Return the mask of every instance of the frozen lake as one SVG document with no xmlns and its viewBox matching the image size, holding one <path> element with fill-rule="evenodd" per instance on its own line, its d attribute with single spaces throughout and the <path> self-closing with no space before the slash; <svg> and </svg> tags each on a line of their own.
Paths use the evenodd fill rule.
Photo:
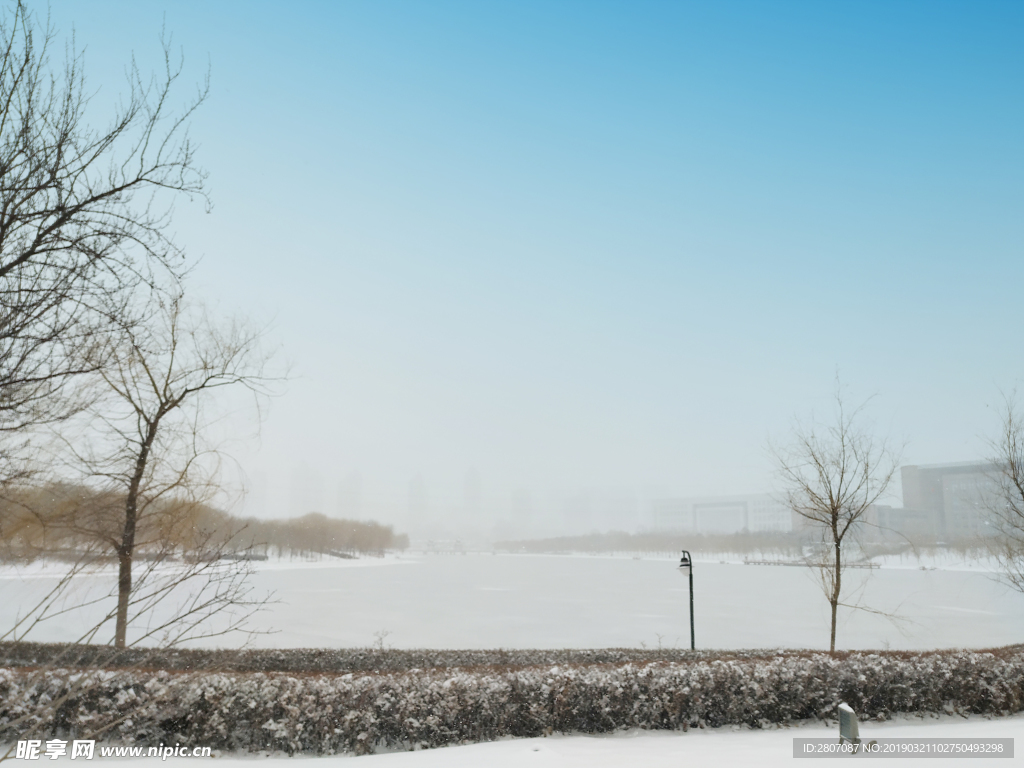
<svg viewBox="0 0 1024 768">
<path fill-rule="evenodd" d="M 277 602 L 259 616 L 257 627 L 277 632 L 255 637 L 251 644 L 260 647 L 366 647 L 382 636 L 385 647 L 482 648 L 689 647 L 688 584 L 676 571 L 676 561 L 587 556 L 543 556 L 468 554 L 319 562 L 285 561 L 261 563 L 254 584 L 258 593 L 275 591 Z M 841 610 L 837 645 L 846 649 L 913 649 L 1000 646 L 1024 641 L 1024 596 L 997 583 L 990 572 L 960 569 L 922 570 L 908 567 L 847 571 L 847 582 L 858 585 L 859 601 L 872 609 L 898 613 L 898 621 L 862 611 Z M 799 567 L 744 565 L 740 563 L 698 562 L 695 569 L 697 647 L 726 649 L 780 647 L 828 648 L 828 610 L 812 571 Z M 27 597 L 52 582 L 37 570 L 0 570 L 0 621 L 8 627 Z M 88 619 L 68 616 L 57 625 L 40 627 L 33 640 L 68 640 Z M 90 582 L 106 582 L 113 572 L 89 577 Z M 229 644 L 223 638 L 209 645 Z"/>
</svg>

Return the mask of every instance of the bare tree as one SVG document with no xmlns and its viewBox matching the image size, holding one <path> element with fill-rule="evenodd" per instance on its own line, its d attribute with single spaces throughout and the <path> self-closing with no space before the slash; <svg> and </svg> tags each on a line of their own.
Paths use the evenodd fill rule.
<svg viewBox="0 0 1024 768">
<path fill-rule="evenodd" d="M 109 624 L 151 617 L 132 642 L 154 641 L 167 645 L 193 637 L 204 621 L 225 607 L 258 608 L 260 601 L 249 600 L 244 581 L 246 563 L 217 560 L 217 541 L 209 532 L 186 531 L 186 519 L 204 491 L 198 473 L 178 464 L 181 479 L 176 486 L 152 465 L 173 462 L 167 439 L 171 417 L 202 397 L 190 391 L 158 418 L 160 435 L 147 444 L 148 456 L 135 456 L 140 473 L 114 467 L 133 447 L 112 450 L 118 437 L 126 438 L 125 400 L 120 411 L 99 409 L 96 397 L 111 394 L 120 374 L 137 372 L 124 329 L 144 329 L 150 303 L 140 299 L 140 290 L 161 294 L 161 286 L 176 286 L 186 271 L 184 254 L 169 237 L 172 205 L 184 196 L 207 204 L 204 172 L 194 161 L 196 148 L 188 134 L 189 119 L 207 97 L 208 81 L 189 96 L 178 98 L 182 62 L 172 53 L 169 37 L 163 37 L 163 72 L 144 79 L 133 59 L 127 68 L 126 88 L 99 123 L 94 118 L 100 113 L 85 78 L 83 50 L 71 39 L 62 61 L 50 61 L 56 33 L 19 0 L 0 13 L 0 483 L 6 488 L 0 510 L 0 537 L 32 552 L 54 556 L 54 546 L 73 544 L 68 569 L 0 638 L 24 640 L 45 621 L 59 621 L 81 607 L 79 574 L 108 566 L 112 551 L 122 573 L 127 559 L 128 579 L 118 578 L 113 593 L 91 597 L 100 606 L 100 620 L 82 632 L 79 643 L 92 642 Z M 103 415 L 90 425 L 107 428 L 75 446 L 87 458 L 106 457 L 95 465 L 91 488 L 51 515 L 25 495 L 30 477 L 29 449 L 41 426 L 67 422 L 90 406 L 92 416 Z M 88 688 L 85 675 L 47 707 L 50 709 L 25 714 L 30 718 L 43 717 Z M 156 332 L 134 331 L 147 360 L 163 359 Z M 144 568 L 131 573 L 131 559 L 143 547 Z M 232 362 L 209 347 L 207 363 Z M 53 663 L 74 663 L 74 651 Z M 228 332 L 206 338 L 229 343 Z M 134 510 L 135 524 L 123 518 L 130 506 Z M 179 520 L 178 527 L 156 524 L 160 520 Z M 155 609 L 172 603 L 172 616 Z M 120 509 L 120 527 L 109 512 Z"/>
<path fill-rule="evenodd" d="M 865 522 L 866 513 L 886 492 L 899 466 L 901 450 L 894 450 L 887 439 L 877 440 L 863 422 L 864 404 L 850 410 L 845 406 L 841 390 L 837 382 L 835 397 L 835 415 L 830 423 L 795 423 L 792 443 L 782 447 L 772 445 L 770 449 L 782 485 L 785 504 L 821 536 L 821 551 L 812 563 L 819 573 L 822 589 L 831 609 L 830 652 L 835 652 L 838 608 L 843 604 L 843 573 L 848 561 L 844 556 L 844 545 L 852 541 Z"/>
<path fill-rule="evenodd" d="M 216 420 L 209 411 L 215 394 L 226 388 L 240 389 L 252 396 L 257 416 L 261 413 L 261 402 L 281 379 L 268 374 L 269 355 L 261 348 L 262 332 L 238 321 L 220 325 L 201 308 L 187 305 L 180 296 L 162 303 L 149 325 L 125 329 L 123 340 L 111 350 L 109 365 L 98 372 L 107 394 L 83 413 L 81 432 L 65 428 L 58 434 L 65 471 L 75 472 L 81 481 L 98 490 L 97 503 L 76 505 L 62 523 L 65 529 L 104 543 L 117 558 L 118 572 L 114 643 L 119 649 L 126 646 L 129 625 L 143 614 L 149 615 L 175 588 L 140 589 L 136 560 L 146 558 L 140 581 L 148 582 L 171 555 L 188 556 L 201 563 L 219 556 L 224 537 L 214 532 L 197 533 L 196 516 L 219 489 L 218 480 L 221 452 L 208 433 Z M 207 615 L 209 606 L 201 602 L 177 611 L 173 619 L 175 630 L 181 632 L 183 615 Z M 217 596 L 221 607 L 239 603 L 238 593 Z M 166 628 L 158 621 L 142 633 L 147 638 Z M 214 570 L 197 568 L 209 580 Z"/>
<path fill-rule="evenodd" d="M 75 502 L 68 508 L 41 509 L 26 503 L 21 529 L 32 528 L 39 536 L 18 537 L 18 530 L 4 548 L 7 560 L 15 562 L 37 560 L 58 566 L 49 588 L 34 598 L 26 593 L 18 596 L 19 617 L 9 626 L 0 630 L 0 642 L 25 642 L 36 638 L 40 630 L 71 617 L 82 630 L 69 638 L 66 623 L 62 634 L 74 645 L 95 643 L 115 624 L 120 608 L 128 618 L 126 624 L 135 628 L 131 643 L 120 644 L 118 648 L 148 644 L 167 649 L 183 642 L 243 630 L 247 619 L 266 604 L 266 598 L 255 598 L 249 580 L 253 566 L 248 555 L 252 548 L 236 540 L 243 526 L 203 525 L 204 506 L 175 500 L 152 516 L 160 518 L 159 523 L 173 519 L 172 525 L 155 525 L 144 519 L 139 538 L 149 542 L 137 551 L 130 592 L 124 600 L 121 579 L 106 580 L 112 564 L 121 567 L 114 543 L 118 534 L 118 509 L 123 517 L 124 496 L 108 492 L 74 489 Z"/>
<path fill-rule="evenodd" d="M 164 39 L 164 72 L 147 82 L 132 61 L 127 71 L 127 87 L 103 128 L 92 128 L 85 116 L 91 108 L 83 66 L 83 53 L 71 40 L 62 65 L 52 65 L 50 55 L 56 34 L 20 1 L 0 15 L 0 438 L 0 480 L 16 479 L 26 472 L 22 451 L 26 428 L 61 420 L 84 406 L 90 398 L 73 381 L 103 365 L 108 327 L 142 305 L 131 300 L 134 290 L 160 279 L 181 277 L 184 256 L 168 236 L 172 201 L 182 195 L 205 200 L 205 173 L 195 165 L 195 146 L 188 136 L 188 121 L 207 95 L 205 84 L 175 113 L 171 104 L 182 71 L 181 62 L 172 57 L 169 40 Z"/>
<path fill-rule="evenodd" d="M 998 532 L 991 545 L 1000 564 L 1004 578 L 1015 589 L 1024 592 L 1024 419 L 1019 412 L 1014 395 L 1004 395 L 1000 411 L 1000 430 L 997 438 L 990 441 L 993 467 L 992 478 L 996 491 L 994 497 L 986 496 L 984 504 L 988 509 Z"/>
<path fill-rule="evenodd" d="M 41 662 L 19 675 L 21 687 L 46 690 L 58 669 L 84 668 L 48 694 L 36 698 L 30 706 L 10 709 L 0 724 L 0 737 L 11 745 L 5 750 L 0 746 L 0 763 L 14 757 L 15 740 L 61 726 L 62 709 L 69 703 L 130 679 L 130 671 L 121 667 L 148 667 L 160 662 L 162 652 L 187 640 L 208 637 L 243 629 L 246 621 L 270 602 L 270 597 L 254 597 L 248 582 L 252 564 L 244 560 L 222 560 L 217 556 L 224 551 L 225 539 L 207 532 L 196 550 L 206 556 L 175 562 L 161 556 L 147 558 L 143 572 L 134 580 L 129 601 L 131 616 L 151 619 L 129 644 L 105 650 L 93 644 L 103 629 L 109 627 L 116 611 L 106 607 L 117 600 L 119 584 L 111 590 L 82 590 L 82 582 L 97 582 L 96 576 L 105 575 L 109 558 L 104 558 L 99 545 L 78 551 L 77 556 L 33 601 L 27 601 L 17 622 L 0 633 L 0 649 L 7 643 L 21 644 L 47 623 L 65 622 L 85 613 L 94 617 L 71 642 L 45 648 Z M 134 715 L 137 706 L 126 700 L 115 719 L 99 726 L 85 722 L 76 724 L 76 738 L 97 739 Z M 127 645 L 147 645 L 128 656 L 124 652 Z M 212 618 L 223 619 L 218 627 L 209 627 Z"/>
<path fill-rule="evenodd" d="M 193 640 L 246 629 L 246 621 L 269 603 L 269 596 L 254 595 L 249 579 L 253 565 L 231 540 L 239 531 L 224 531 L 224 516 L 213 514 L 205 503 L 217 489 L 218 446 L 206 436 L 215 393 L 227 387 L 240 388 L 252 396 L 257 407 L 278 380 L 267 375 L 269 356 L 261 349 L 262 332 L 238 321 L 221 326 L 200 308 L 187 306 L 180 296 L 160 304 L 147 325 L 128 327 L 111 351 L 108 364 L 97 373 L 107 393 L 76 418 L 62 423 L 55 435 L 59 445 L 54 454 L 65 471 L 75 470 L 79 482 L 29 489 L 2 502 L 19 510 L 4 517 L 11 525 L 0 538 L 8 556 L 64 557 L 70 564 L 31 604 L 23 606 L 18 621 L 0 633 L 0 642 L 29 640 L 42 626 L 83 614 L 93 616 L 78 635 L 21 682 L 43 685 L 54 669 L 87 661 L 90 666 L 104 663 L 91 646 L 113 626 L 114 647 L 109 658 L 131 646 L 149 646 L 133 663 L 145 666 L 149 654 Z M 65 704 L 111 683 L 111 674 L 97 671 L 73 676 L 64 688 L 3 724 L 7 735 L 52 727 Z M 117 720 L 96 731 L 83 730 L 78 737 L 94 739 L 133 714 L 130 703 Z M 102 578 L 82 579 L 85 575 L 105 576 L 114 560 L 118 575 L 109 588 L 82 586 L 105 583 Z M 13 748 L 0 753 L 0 762 L 13 756 Z"/>
</svg>

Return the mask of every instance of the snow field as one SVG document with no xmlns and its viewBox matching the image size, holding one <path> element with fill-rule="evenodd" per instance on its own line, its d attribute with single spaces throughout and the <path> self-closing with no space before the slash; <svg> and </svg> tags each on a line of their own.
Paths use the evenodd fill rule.
<svg viewBox="0 0 1024 768">
<path fill-rule="evenodd" d="M 274 602 L 254 620 L 253 628 L 274 632 L 253 637 L 249 645 L 266 648 L 366 648 L 379 641 L 394 648 L 532 648 L 689 647 L 688 587 L 671 560 L 594 557 L 468 554 L 357 560 L 275 561 L 255 564 L 254 594 L 273 594 Z M 921 570 L 906 560 L 891 568 L 848 571 L 849 601 L 894 614 L 893 618 L 841 608 L 837 645 L 845 649 L 987 648 L 1024 641 L 1024 596 L 998 584 L 993 573 L 972 568 Z M 695 613 L 697 648 L 828 648 L 828 610 L 812 571 L 801 567 L 748 565 L 698 561 L 695 570 Z M 57 576 L 41 566 L 21 569 L 0 568 L 0 588 L 17 599 L 0 601 L 0 626 L 11 626 L 20 609 Z M 72 641 L 107 608 L 102 602 L 89 611 L 75 611 L 34 630 L 31 640 Z M 100 572 L 82 580 L 81 599 L 111 588 L 115 579 Z M 196 644 L 201 647 L 230 647 L 244 639 L 236 636 Z"/>
</svg>

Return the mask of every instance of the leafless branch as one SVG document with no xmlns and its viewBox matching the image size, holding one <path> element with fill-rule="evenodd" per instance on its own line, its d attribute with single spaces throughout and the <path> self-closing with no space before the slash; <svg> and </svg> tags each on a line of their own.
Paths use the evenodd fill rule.
<svg viewBox="0 0 1024 768">
<path fill-rule="evenodd" d="M 30 443 L 16 438 L 32 427 L 61 421 L 88 405 L 95 393 L 81 386 L 81 376 L 102 369 L 109 349 L 107 329 L 145 314 L 145 305 L 134 299 L 139 289 L 154 289 L 168 279 L 173 283 L 185 274 L 184 255 L 168 236 L 173 200 L 182 195 L 207 202 L 204 171 L 196 165 L 195 144 L 187 132 L 190 118 L 206 99 L 209 83 L 204 83 L 178 114 L 169 106 L 183 69 L 171 54 L 170 39 L 163 38 L 164 72 L 147 82 L 133 64 L 128 73 L 127 90 L 102 128 L 92 127 L 85 117 L 91 109 L 82 53 L 71 40 L 62 65 L 51 62 L 55 33 L 48 23 L 42 25 L 22 1 L 0 15 L 0 438 L 0 481 L 16 481 L 31 470 L 24 452 Z"/>
<path fill-rule="evenodd" d="M 1003 579 L 1015 589 L 1024 593 L 1024 419 L 1019 412 L 1015 394 L 1003 394 L 1000 406 L 1000 430 L 997 437 L 989 441 L 993 467 L 991 479 L 996 490 L 994 497 L 983 499 L 998 532 L 998 536 L 991 541 L 990 548 L 1000 564 Z"/>
<path fill-rule="evenodd" d="M 866 513 L 886 492 L 898 470 L 902 449 L 895 449 L 888 439 L 876 439 L 864 423 L 866 402 L 850 410 L 845 404 L 841 385 L 837 379 L 834 397 L 834 415 L 830 422 L 794 422 L 792 443 L 782 446 L 771 444 L 769 448 L 782 486 L 784 503 L 820 535 L 822 551 L 811 564 L 817 570 L 822 590 L 831 608 L 830 650 L 835 652 L 837 613 L 842 601 L 842 580 L 847 561 L 843 548 L 864 526 Z"/>
</svg>

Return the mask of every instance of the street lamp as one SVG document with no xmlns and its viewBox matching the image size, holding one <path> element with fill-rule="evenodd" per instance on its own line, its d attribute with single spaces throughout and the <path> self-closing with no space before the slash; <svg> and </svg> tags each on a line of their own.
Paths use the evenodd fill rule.
<svg viewBox="0 0 1024 768">
<path fill-rule="evenodd" d="M 695 651 L 694 614 L 693 566 L 693 562 L 690 553 L 687 551 L 683 550 L 679 566 L 678 566 L 680 574 L 688 577 L 689 581 L 690 609 L 691 649 Z"/>
</svg>

